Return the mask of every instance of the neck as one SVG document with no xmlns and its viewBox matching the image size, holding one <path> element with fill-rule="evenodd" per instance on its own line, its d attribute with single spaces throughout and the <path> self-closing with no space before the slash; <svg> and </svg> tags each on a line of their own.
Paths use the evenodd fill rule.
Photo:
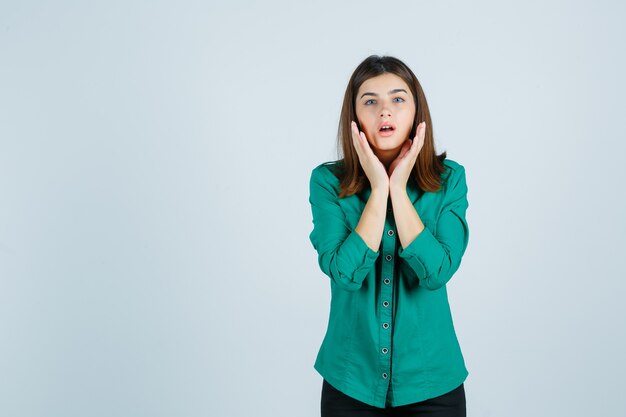
<svg viewBox="0 0 626 417">
<path fill-rule="evenodd" d="M 391 164 L 397 157 L 399 155 L 400 149 L 393 149 L 389 150 L 375 150 L 374 152 L 375 154 L 385 167 L 388 170 Z"/>
</svg>

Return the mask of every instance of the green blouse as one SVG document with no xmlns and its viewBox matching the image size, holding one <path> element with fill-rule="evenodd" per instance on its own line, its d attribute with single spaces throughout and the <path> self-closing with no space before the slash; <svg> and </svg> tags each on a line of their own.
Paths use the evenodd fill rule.
<svg viewBox="0 0 626 417">
<path fill-rule="evenodd" d="M 316 251 L 321 271 L 330 279 L 331 299 L 328 326 L 314 365 L 316 371 L 333 386 L 347 395 L 375 407 L 398 406 L 426 400 L 449 392 L 464 382 L 468 374 L 454 328 L 445 285 L 457 270 L 468 243 L 469 231 L 466 219 L 467 189 L 464 166 L 446 158 L 442 186 L 439 192 L 422 192 L 412 179 L 407 186 L 407 193 L 426 228 L 403 250 L 397 235 L 390 198 L 379 252 L 372 251 L 355 230 L 371 191 L 369 187 L 357 194 L 339 200 L 339 179 L 332 173 L 340 161 L 322 163 L 313 169 L 310 178 L 310 195 L 313 229 L 309 236 Z"/>
</svg>

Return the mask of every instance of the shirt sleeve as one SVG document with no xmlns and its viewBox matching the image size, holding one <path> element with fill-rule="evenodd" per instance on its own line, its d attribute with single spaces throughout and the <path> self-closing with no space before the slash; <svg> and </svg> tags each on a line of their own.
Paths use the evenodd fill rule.
<svg viewBox="0 0 626 417">
<path fill-rule="evenodd" d="M 355 291 L 361 288 L 362 282 L 373 267 L 380 252 L 373 251 L 356 231 L 347 225 L 345 215 L 338 201 L 338 194 L 329 182 L 332 172 L 323 173 L 324 167 L 318 167 L 312 171 L 310 179 L 310 195 L 309 200 L 312 212 L 313 229 L 309 236 L 311 242 L 318 254 L 318 263 L 322 271 L 335 283 L 341 288 L 350 291 Z"/>
<path fill-rule="evenodd" d="M 437 290 L 446 284 L 458 269 L 463 255 L 467 247 L 469 238 L 469 230 L 466 218 L 466 211 L 468 207 L 466 178 L 464 167 L 460 166 L 453 172 L 457 175 L 450 176 L 450 183 L 441 213 L 437 221 L 436 234 L 435 236 L 427 226 L 406 248 L 399 247 L 398 255 L 416 275 L 421 285 L 430 290 Z"/>
</svg>

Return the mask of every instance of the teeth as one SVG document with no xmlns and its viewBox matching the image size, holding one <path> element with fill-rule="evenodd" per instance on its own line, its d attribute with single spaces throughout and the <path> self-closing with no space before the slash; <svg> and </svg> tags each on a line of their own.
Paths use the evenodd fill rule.
<svg viewBox="0 0 626 417">
<path fill-rule="evenodd" d="M 384 126 L 380 129 L 383 130 L 390 130 L 392 129 L 391 126 Z"/>
</svg>

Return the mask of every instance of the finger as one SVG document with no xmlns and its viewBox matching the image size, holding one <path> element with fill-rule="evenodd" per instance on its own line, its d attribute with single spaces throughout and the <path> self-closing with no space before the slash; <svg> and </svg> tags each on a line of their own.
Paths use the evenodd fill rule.
<svg viewBox="0 0 626 417">
<path fill-rule="evenodd" d="M 371 149 L 369 145 L 369 143 L 364 133 L 365 132 L 359 132 L 359 138 L 360 136 L 362 146 L 366 153 L 370 153 L 368 152 L 372 150 Z"/>
<path fill-rule="evenodd" d="M 359 142 L 359 147 L 361 154 L 361 156 L 371 158 L 376 158 L 374 153 L 364 132 L 363 131 L 359 131 L 357 125 L 356 127 L 356 122 L 352 121 L 352 127 L 353 137 L 355 137 L 355 141 Z"/>
<path fill-rule="evenodd" d="M 417 142 L 418 146 L 422 141 L 423 143 L 425 136 L 425 122 L 423 122 L 418 125 L 418 128 L 416 132 L 416 136 L 414 137 L 412 141 L 413 143 Z"/>
<path fill-rule="evenodd" d="M 410 154 L 411 158 L 416 158 L 418 153 L 422 146 L 423 140 L 420 140 L 420 137 L 418 136 L 411 141 L 411 145 L 408 153 Z"/>
<path fill-rule="evenodd" d="M 358 128 L 355 122 L 353 120 L 352 125 L 352 129 L 351 127 L 353 137 L 358 141 L 361 146 L 363 145 L 360 140 L 361 138 L 362 140 L 361 133 L 358 129 Z"/>
<path fill-rule="evenodd" d="M 360 131 L 358 134 L 360 139 L 363 152 L 370 157 L 372 157 L 373 153 L 373 152 L 368 141 L 366 136 L 364 132 Z"/>
<path fill-rule="evenodd" d="M 353 121 L 351 124 L 351 135 L 353 140 L 353 144 L 358 154 L 361 155 L 362 149 L 362 145 L 360 142 L 360 140 L 357 127 L 356 128 L 356 123 Z"/>
<path fill-rule="evenodd" d="M 414 142 L 416 140 L 414 139 L 419 139 L 421 135 L 423 127 L 423 122 L 421 122 L 417 127 L 415 135 L 413 139 Z"/>
<path fill-rule="evenodd" d="M 403 145 L 401 149 L 400 156 L 400 158 L 402 158 L 408 153 L 409 153 L 412 147 L 412 141 L 408 140 L 406 140 Z"/>
<path fill-rule="evenodd" d="M 353 122 L 353 135 L 352 133 L 354 145 L 358 155 L 359 160 L 362 166 L 369 157 L 370 159 L 373 152 L 369 146 L 369 144 L 365 135 L 363 132 L 359 132 L 358 128 L 355 122 Z"/>
</svg>

